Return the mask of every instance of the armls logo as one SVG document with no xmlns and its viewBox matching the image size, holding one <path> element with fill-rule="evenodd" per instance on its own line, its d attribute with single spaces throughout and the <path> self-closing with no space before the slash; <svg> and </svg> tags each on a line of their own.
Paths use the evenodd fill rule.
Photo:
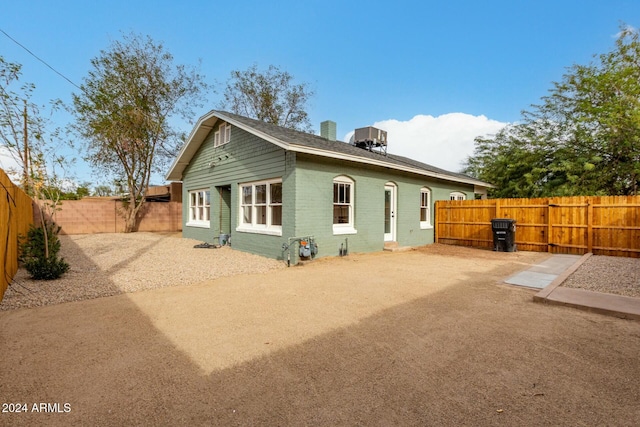
<svg viewBox="0 0 640 427">
<path fill-rule="evenodd" d="M 67 413 L 71 412 L 71 407 L 70 403 L 63 403 L 65 404 L 57 403 L 46 403 L 40 402 L 42 403 L 33 403 L 31 410 L 31 412 L 54 413 Z"/>
</svg>

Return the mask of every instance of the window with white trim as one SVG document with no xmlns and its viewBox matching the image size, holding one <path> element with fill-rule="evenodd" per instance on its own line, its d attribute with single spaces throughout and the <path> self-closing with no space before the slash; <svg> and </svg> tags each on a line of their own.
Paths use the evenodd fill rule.
<svg viewBox="0 0 640 427">
<path fill-rule="evenodd" d="M 461 192 L 456 191 L 450 193 L 450 200 L 466 200 L 466 194 Z"/>
<path fill-rule="evenodd" d="M 231 125 L 227 124 L 228 123 L 223 123 L 214 134 L 214 147 L 220 146 L 230 142 L 231 129 Z"/>
<path fill-rule="evenodd" d="M 260 233 L 265 234 L 282 235 L 282 180 L 279 178 L 271 180 L 239 184 L 240 202 L 239 219 L 237 231 Z"/>
<path fill-rule="evenodd" d="M 345 176 L 340 176 L 333 179 L 333 234 L 356 234 L 354 223 L 354 181 Z"/>
<path fill-rule="evenodd" d="M 189 191 L 189 216 L 186 226 L 210 227 L 210 190 L 201 189 L 199 190 L 195 190 Z"/>
<path fill-rule="evenodd" d="M 420 191 L 420 228 L 423 229 L 431 228 L 431 208 L 430 210 L 431 200 L 430 189 L 423 187 Z"/>
</svg>

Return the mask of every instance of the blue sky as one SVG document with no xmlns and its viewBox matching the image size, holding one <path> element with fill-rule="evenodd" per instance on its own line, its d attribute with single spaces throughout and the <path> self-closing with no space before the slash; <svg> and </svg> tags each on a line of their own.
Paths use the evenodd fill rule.
<svg viewBox="0 0 640 427">
<path fill-rule="evenodd" d="M 197 65 L 218 90 L 198 115 L 216 107 L 231 69 L 245 69 L 254 63 L 263 69 L 272 63 L 294 75 L 297 81 L 309 83 L 316 93 L 308 108 L 313 126 L 318 131 L 320 122 L 329 119 L 337 122 L 339 139 L 345 139 L 357 127 L 375 125 L 389 131 L 389 151 L 453 170 L 459 169 L 459 162 L 472 152 L 473 137 L 494 132 L 506 123 L 517 121 L 522 110 L 537 102 L 573 63 L 586 64 L 597 54 L 611 50 L 621 22 L 636 27 L 640 26 L 640 4 L 637 0 L 473 1 L 259 1 L 109 1 L 95 2 L 62 0 L 57 2 L 43 1 L 7 2 L 0 16 L 0 28 L 78 85 L 90 70 L 90 61 L 124 32 L 137 32 L 163 42 L 178 63 Z M 23 65 L 23 80 L 36 84 L 36 100 L 44 104 L 55 97 L 69 103 L 74 87 L 0 33 L 0 56 Z M 99 182 L 101 178 L 90 175 L 89 168 L 80 162 L 76 170 L 77 180 Z M 69 117 L 60 116 L 55 119 L 62 125 Z M 155 183 L 161 183 L 163 177 L 155 177 Z"/>
</svg>

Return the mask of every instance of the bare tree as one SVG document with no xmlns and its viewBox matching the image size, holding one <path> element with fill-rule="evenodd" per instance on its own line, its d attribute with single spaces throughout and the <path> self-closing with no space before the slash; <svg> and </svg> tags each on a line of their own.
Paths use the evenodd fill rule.
<svg viewBox="0 0 640 427">
<path fill-rule="evenodd" d="M 255 64 L 244 71 L 236 70 L 232 71 L 224 93 L 224 99 L 218 106 L 231 112 L 288 128 L 304 131 L 311 131 L 311 125 L 306 110 L 308 101 L 314 94 L 307 83 L 294 84 L 294 79 L 292 75 L 272 65 L 264 72 L 259 71 Z"/>
</svg>

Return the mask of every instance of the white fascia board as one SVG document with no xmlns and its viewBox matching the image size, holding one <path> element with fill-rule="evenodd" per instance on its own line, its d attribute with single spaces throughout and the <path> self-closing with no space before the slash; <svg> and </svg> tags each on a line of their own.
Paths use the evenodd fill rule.
<svg viewBox="0 0 640 427">
<path fill-rule="evenodd" d="M 205 124 L 206 121 L 216 117 L 214 112 L 210 110 L 210 112 L 202 116 L 195 125 L 185 143 L 178 154 L 164 178 L 168 181 L 182 181 L 184 170 L 191 160 L 214 125 L 216 120 L 209 124 Z"/>
<path fill-rule="evenodd" d="M 255 129 L 233 119 L 228 117 L 223 114 L 217 114 L 217 117 L 228 123 L 244 130 L 281 148 L 287 150 L 291 150 L 290 144 L 273 137 L 261 131 Z"/>
<path fill-rule="evenodd" d="M 368 164 L 416 174 L 444 180 L 481 186 L 485 184 L 472 178 L 466 179 L 438 173 L 408 166 L 400 166 L 396 164 L 379 160 L 364 158 L 357 156 L 329 151 L 310 147 L 294 145 L 290 145 L 289 150 L 297 152 L 350 161 Z"/>
</svg>

